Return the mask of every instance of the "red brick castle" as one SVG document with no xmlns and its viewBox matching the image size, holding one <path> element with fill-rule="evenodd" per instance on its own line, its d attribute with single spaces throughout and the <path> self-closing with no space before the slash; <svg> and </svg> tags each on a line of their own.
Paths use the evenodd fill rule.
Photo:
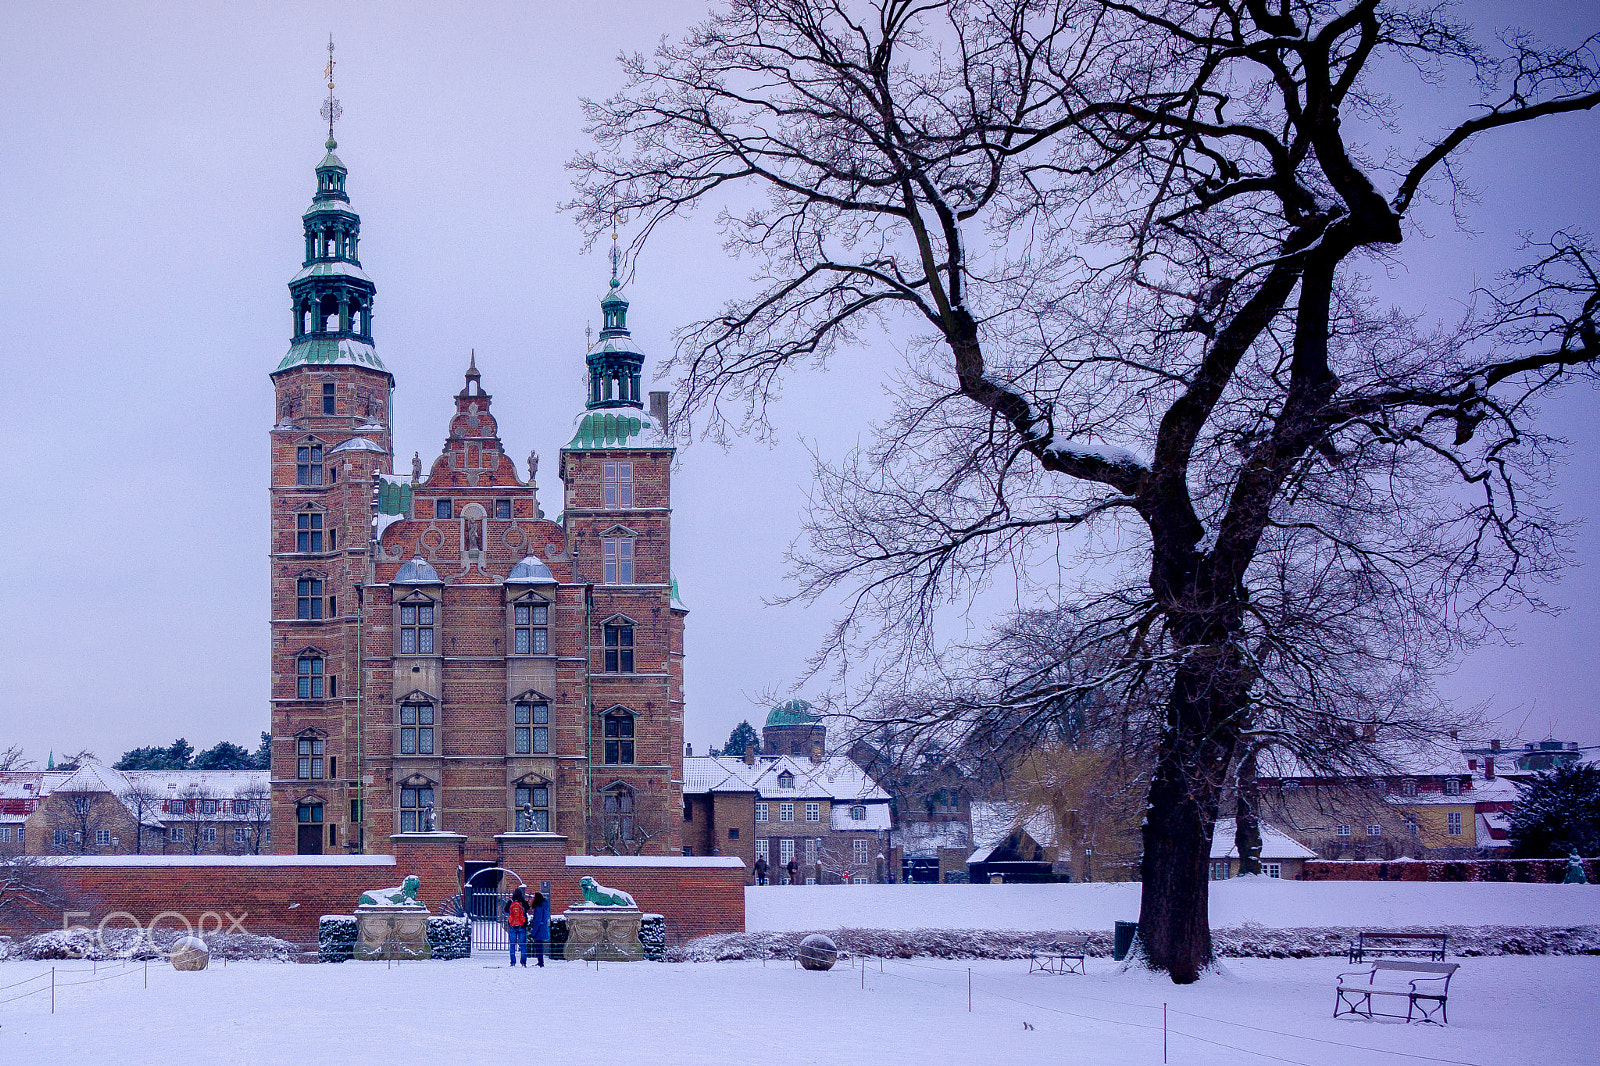
<svg viewBox="0 0 1600 1066">
<path fill-rule="evenodd" d="M 442 451 L 425 474 L 414 456 L 409 477 L 394 477 L 391 399 L 395 381 L 372 345 L 373 286 L 358 258 L 360 223 L 346 192 L 347 172 L 330 134 L 313 201 L 304 216 L 305 262 L 290 283 L 293 343 L 273 374 L 277 416 L 271 432 L 272 714 L 272 840 L 276 851 L 292 853 L 387 851 L 394 832 L 453 831 L 482 846 L 510 832 L 564 835 L 568 853 L 677 855 L 681 848 L 684 616 L 670 570 L 670 477 L 673 452 L 662 435 L 666 393 L 641 401 L 642 356 L 631 343 L 615 262 L 598 341 L 590 351 L 588 403 L 559 459 L 563 515 L 545 518 L 536 493 L 537 456 L 529 456 L 525 478 L 505 449 L 473 359 Z"/>
</svg>

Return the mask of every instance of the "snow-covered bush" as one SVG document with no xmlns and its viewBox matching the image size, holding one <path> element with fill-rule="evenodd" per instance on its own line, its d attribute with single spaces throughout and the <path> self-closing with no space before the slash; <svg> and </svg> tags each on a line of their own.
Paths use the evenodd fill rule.
<svg viewBox="0 0 1600 1066">
<path fill-rule="evenodd" d="M 427 923 L 427 936 L 433 960 L 446 960 L 468 958 L 471 954 L 471 932 L 470 923 L 465 917 L 449 916 L 431 916 Z"/>
<path fill-rule="evenodd" d="M 150 938 L 140 931 L 128 928 L 97 930 L 79 927 L 69 930 L 55 930 L 25 939 L 18 945 L 17 956 L 30 960 L 79 959 L 105 961 L 117 959 L 154 960 L 167 958 L 176 940 L 188 934 L 186 930 L 157 930 Z M 300 953 L 298 945 L 276 938 L 245 933 L 207 933 L 204 939 L 213 961 L 296 961 Z"/>
<path fill-rule="evenodd" d="M 350 915 L 322 915 L 319 921 L 318 932 L 318 961 L 328 963 L 348 961 L 352 958 L 357 936 L 357 919 Z"/>
<path fill-rule="evenodd" d="M 644 957 L 651 961 L 665 961 L 665 927 L 664 916 L 657 914 L 646 914 L 642 916 L 640 928 L 640 941 L 644 951 Z"/>
</svg>

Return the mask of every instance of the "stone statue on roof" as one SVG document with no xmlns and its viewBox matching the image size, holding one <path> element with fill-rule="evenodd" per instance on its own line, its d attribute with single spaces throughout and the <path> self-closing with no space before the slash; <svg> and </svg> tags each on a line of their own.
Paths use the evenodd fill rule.
<svg viewBox="0 0 1600 1066">
<path fill-rule="evenodd" d="M 413 483 L 420 482 L 421 474 L 421 462 L 419 453 L 414 452 L 412 463 L 412 472 L 411 479 Z"/>
</svg>

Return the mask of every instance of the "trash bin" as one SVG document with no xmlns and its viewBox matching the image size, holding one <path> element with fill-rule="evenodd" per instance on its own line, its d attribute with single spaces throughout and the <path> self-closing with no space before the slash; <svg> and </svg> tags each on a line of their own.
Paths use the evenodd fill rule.
<svg viewBox="0 0 1600 1066">
<path fill-rule="evenodd" d="M 1115 961 L 1121 961 L 1125 960 L 1131 949 L 1133 941 L 1138 929 L 1138 923 L 1118 921 L 1115 924 L 1114 947 L 1113 953 Z"/>
</svg>

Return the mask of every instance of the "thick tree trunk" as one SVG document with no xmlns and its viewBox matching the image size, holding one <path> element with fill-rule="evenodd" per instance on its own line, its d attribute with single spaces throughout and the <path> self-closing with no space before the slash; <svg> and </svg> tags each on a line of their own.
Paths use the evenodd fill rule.
<svg viewBox="0 0 1600 1066">
<path fill-rule="evenodd" d="M 1241 757 L 1236 777 L 1235 843 L 1239 856 L 1239 875 L 1260 874 L 1262 842 L 1259 819 L 1259 788 L 1257 776 L 1257 748 L 1252 744 Z"/>
<path fill-rule="evenodd" d="M 1179 672 L 1168 702 L 1168 723 L 1159 748 L 1143 830 L 1140 938 L 1148 961 L 1180 984 L 1194 982 L 1213 957 L 1209 927 L 1208 868 L 1211 837 L 1237 735 L 1234 712 L 1238 711 L 1228 685 L 1218 686 L 1226 654 L 1209 651 L 1195 655 Z"/>
</svg>

